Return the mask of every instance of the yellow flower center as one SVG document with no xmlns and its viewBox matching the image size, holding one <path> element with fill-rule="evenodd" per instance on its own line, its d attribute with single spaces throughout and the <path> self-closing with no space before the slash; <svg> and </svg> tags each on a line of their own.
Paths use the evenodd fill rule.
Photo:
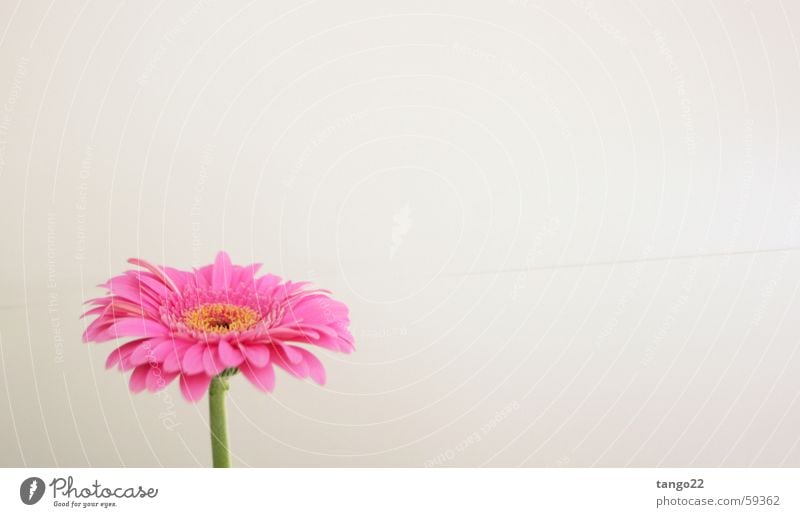
<svg viewBox="0 0 800 517">
<path fill-rule="evenodd" d="M 252 308 L 224 303 L 211 303 L 199 306 L 184 313 L 183 320 L 186 325 L 193 329 L 203 332 L 223 333 L 231 331 L 239 331 L 248 329 L 258 323 L 261 316 Z"/>
</svg>

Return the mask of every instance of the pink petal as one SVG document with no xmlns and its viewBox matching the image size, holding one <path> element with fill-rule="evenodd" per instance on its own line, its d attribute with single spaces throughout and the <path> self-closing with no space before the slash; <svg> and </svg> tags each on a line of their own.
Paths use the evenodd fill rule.
<svg viewBox="0 0 800 517">
<path fill-rule="evenodd" d="M 204 351 L 207 345 L 203 344 L 196 344 L 185 351 L 181 363 L 182 369 L 184 373 L 192 375 L 194 374 L 198 374 L 204 371 L 203 356 Z"/>
<path fill-rule="evenodd" d="M 152 351 L 151 355 L 154 361 L 160 363 L 164 361 L 176 348 L 178 341 L 174 338 L 170 337 L 166 337 L 162 339 L 156 338 L 152 339 Z"/>
<path fill-rule="evenodd" d="M 162 367 L 167 371 L 180 371 L 181 367 L 181 359 L 182 355 L 178 354 L 177 348 L 168 353 L 163 362 Z"/>
<path fill-rule="evenodd" d="M 269 330 L 268 333 L 271 338 L 297 341 L 310 342 L 320 339 L 320 334 L 312 330 L 305 330 L 298 328 L 278 327 L 280 328 L 274 328 Z"/>
<path fill-rule="evenodd" d="M 249 363 L 256 367 L 264 367 L 270 362 L 270 352 L 266 345 L 262 344 L 247 344 L 242 347 L 245 357 L 248 363 Z"/>
<path fill-rule="evenodd" d="M 256 282 L 257 289 L 260 291 L 271 289 L 278 285 L 281 281 L 281 278 L 275 275 L 271 274 L 267 274 L 257 279 Z"/>
<path fill-rule="evenodd" d="M 232 266 L 230 258 L 226 252 L 220 251 L 216 257 L 212 273 L 212 288 L 219 290 L 224 290 L 227 288 L 232 277 Z"/>
<path fill-rule="evenodd" d="M 184 341 L 175 340 L 171 343 L 173 347 L 168 351 L 166 356 L 164 359 L 162 366 L 165 371 L 172 372 L 176 372 L 181 370 L 181 360 L 186 350 L 194 346 L 194 343 L 188 343 Z"/>
<path fill-rule="evenodd" d="M 129 381 L 129 389 L 134 393 L 138 393 L 145 389 L 146 385 L 146 378 L 150 368 L 150 364 L 145 364 L 139 366 L 134 369 Z"/>
<path fill-rule="evenodd" d="M 194 402 L 201 399 L 207 390 L 212 378 L 204 374 L 192 375 L 182 374 L 180 378 L 180 386 L 182 394 L 187 401 Z"/>
<path fill-rule="evenodd" d="M 159 280 L 173 291 L 179 293 L 180 291 L 171 278 L 167 275 L 158 267 L 147 261 L 136 258 L 130 258 L 127 262 L 142 267 L 148 270 L 159 279 Z"/>
<path fill-rule="evenodd" d="M 249 284 L 255 285 L 254 276 L 263 264 L 256 263 L 244 267 L 238 268 L 234 276 L 234 280 L 233 285 L 237 285 L 240 283 L 245 282 Z"/>
<path fill-rule="evenodd" d="M 106 361 L 105 368 L 111 368 L 120 362 L 124 358 L 128 357 L 145 339 L 138 339 L 129 342 L 119 347 L 110 353 Z"/>
<path fill-rule="evenodd" d="M 218 350 L 220 359 L 226 367 L 236 367 L 244 361 L 244 357 L 241 351 L 231 345 L 226 340 L 222 339 L 219 342 Z"/>
<path fill-rule="evenodd" d="M 148 318 L 126 317 L 116 319 L 114 323 L 108 329 L 106 334 L 115 337 L 134 336 L 153 337 L 166 335 L 168 331 L 162 324 Z"/>
<path fill-rule="evenodd" d="M 315 355 L 308 351 L 303 349 L 298 349 L 302 353 L 305 362 L 308 367 L 309 376 L 318 384 L 323 386 L 326 382 L 326 373 L 323 365 L 319 359 Z"/>
<path fill-rule="evenodd" d="M 113 296 L 107 296 L 103 297 L 93 298 L 88 300 L 83 304 L 103 305 L 103 306 L 108 304 L 109 303 L 113 300 Z M 105 287 L 102 285 L 98 286 L 101 287 Z"/>
<path fill-rule="evenodd" d="M 135 350 L 130 356 L 130 360 L 133 365 L 143 364 L 147 362 L 152 363 L 163 363 L 176 349 L 181 343 L 187 348 L 193 344 L 182 341 L 179 338 L 169 337 L 161 338 L 148 338 L 142 341 L 142 345 Z"/>
<path fill-rule="evenodd" d="M 306 292 L 303 297 L 295 301 L 292 313 L 305 321 L 324 324 L 328 324 L 334 321 L 347 319 L 349 311 L 346 305 L 329 297 L 329 296 L 320 291 L 313 293 Z"/>
<path fill-rule="evenodd" d="M 299 348 L 293 346 L 285 345 L 279 343 L 275 343 L 275 346 L 279 348 L 283 353 L 290 363 L 294 364 L 302 362 L 304 358 Z"/>
<path fill-rule="evenodd" d="M 131 274 L 126 274 L 115 277 L 108 281 L 105 287 L 115 295 L 115 298 L 127 299 L 133 303 L 145 307 L 152 314 L 157 313 L 157 300 L 153 298 L 148 290 L 143 289 L 139 281 Z"/>
<path fill-rule="evenodd" d="M 102 336 L 113 322 L 102 316 L 91 322 L 82 335 L 82 341 L 87 342 L 100 341 Z"/>
<path fill-rule="evenodd" d="M 141 291 L 149 294 L 156 300 L 165 298 L 172 292 L 170 287 L 166 285 L 156 276 L 148 272 L 135 271 L 131 274 L 139 282 Z"/>
<path fill-rule="evenodd" d="M 105 310 L 111 313 L 115 317 L 136 316 L 138 317 L 147 316 L 142 306 L 138 304 L 120 298 L 116 298 L 107 305 Z"/>
<path fill-rule="evenodd" d="M 298 324 L 298 329 L 303 330 L 310 330 L 314 331 L 320 335 L 325 335 L 331 337 L 337 337 L 336 331 L 326 326 L 322 325 L 317 325 L 304 323 Z"/>
<path fill-rule="evenodd" d="M 254 367 L 247 363 L 243 363 L 240 368 L 240 370 L 243 374 L 254 386 L 263 391 L 270 392 L 274 389 L 275 381 L 275 376 L 273 368 L 271 364 L 261 367 Z"/>
<path fill-rule="evenodd" d="M 132 352 L 130 356 L 130 363 L 137 366 L 151 362 L 157 362 L 153 353 L 153 340 L 146 340 Z"/>
<path fill-rule="evenodd" d="M 151 392 L 157 392 L 164 388 L 174 380 L 177 376 L 179 372 L 167 372 L 157 366 L 155 366 L 150 368 L 146 378 L 145 383 L 147 390 Z"/>
<path fill-rule="evenodd" d="M 203 353 L 202 359 L 205 372 L 212 377 L 217 375 L 223 371 L 225 367 L 219 357 L 218 352 L 214 347 L 207 346 Z"/>
<path fill-rule="evenodd" d="M 213 269 L 213 264 L 212 264 L 194 270 L 193 274 L 194 280 L 198 288 L 208 288 L 211 284 L 211 280 Z"/>
<path fill-rule="evenodd" d="M 273 358 L 272 362 L 295 377 L 300 378 L 306 378 L 309 374 L 309 366 L 304 362 L 300 362 L 295 364 L 291 363 L 286 359 L 285 354 L 277 354 Z"/>
<path fill-rule="evenodd" d="M 191 272 L 179 270 L 177 269 L 165 266 L 161 266 L 161 270 L 168 276 L 179 289 L 182 289 L 187 283 L 191 282 L 193 278 L 193 274 Z"/>
<path fill-rule="evenodd" d="M 86 317 L 86 316 L 102 314 L 105 310 L 105 307 L 101 306 L 97 306 L 93 308 L 88 310 L 82 314 L 79 318 L 80 319 Z"/>
</svg>

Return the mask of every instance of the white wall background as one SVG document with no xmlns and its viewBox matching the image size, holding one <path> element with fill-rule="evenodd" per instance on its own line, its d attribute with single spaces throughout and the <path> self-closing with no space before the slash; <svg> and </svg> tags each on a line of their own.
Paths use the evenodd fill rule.
<svg viewBox="0 0 800 517">
<path fill-rule="evenodd" d="M 547 466 L 800 466 L 799 252 L 778 250 L 800 247 L 800 6 L 794 2 L 372 1 L 310 2 L 61 2 L 4 0 L 0 5 L 0 209 L 3 225 L 0 271 L 0 456 L 3 466 L 188 466 L 209 464 L 205 404 L 186 405 L 174 386 L 163 395 L 129 395 L 123 375 L 102 370 L 110 346 L 81 344 L 81 302 L 102 292 L 94 286 L 122 269 L 131 255 L 182 268 L 207 263 L 223 247 L 239 262 L 263 261 L 266 269 L 292 279 L 312 279 L 351 305 L 358 350 L 352 357 L 325 355 L 330 381 L 324 389 L 281 376 L 273 396 L 264 396 L 238 378 L 233 385 L 229 420 L 236 465 Z"/>
</svg>

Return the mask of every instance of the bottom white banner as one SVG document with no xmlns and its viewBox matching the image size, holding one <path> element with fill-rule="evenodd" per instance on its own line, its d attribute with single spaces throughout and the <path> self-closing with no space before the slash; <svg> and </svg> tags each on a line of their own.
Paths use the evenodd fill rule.
<svg viewBox="0 0 800 517">
<path fill-rule="evenodd" d="M 365 515 L 396 516 L 441 515 L 597 515 L 631 516 L 654 515 L 800 515 L 800 469 L 345 469 L 20 469 L 0 469 L 0 514 L 17 516 L 45 514 L 126 516 L 154 512 L 160 516 L 170 512 L 231 515 L 238 511 L 268 515 Z"/>
</svg>

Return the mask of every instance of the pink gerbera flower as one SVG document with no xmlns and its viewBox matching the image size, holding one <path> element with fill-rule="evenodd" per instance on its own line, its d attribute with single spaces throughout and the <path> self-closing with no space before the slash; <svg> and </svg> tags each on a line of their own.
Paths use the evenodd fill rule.
<svg viewBox="0 0 800 517">
<path fill-rule="evenodd" d="M 102 285 L 109 291 L 107 296 L 90 300 L 93 307 L 83 315 L 97 316 L 86 329 L 82 338 L 87 342 L 99 342 L 123 338 L 130 340 L 112 352 L 106 363 L 108 369 L 116 365 L 123 371 L 132 371 L 129 386 L 132 392 L 160 390 L 177 378 L 185 398 L 193 402 L 203 397 L 215 376 L 224 377 L 239 371 L 257 388 L 269 392 L 275 387 L 275 366 L 298 378 L 309 377 L 319 384 L 325 384 L 325 371 L 320 361 L 306 346 L 311 345 L 349 354 L 353 349 L 353 338 L 348 329 L 349 321 L 347 306 L 329 297 L 327 291 L 311 289 L 307 282 L 293 283 L 271 274 L 256 276 L 260 263 L 242 267 L 232 265 L 227 253 L 219 252 L 213 264 L 191 271 L 156 266 L 141 259 L 129 259 L 130 263 L 144 269 L 127 271 Z"/>
</svg>

